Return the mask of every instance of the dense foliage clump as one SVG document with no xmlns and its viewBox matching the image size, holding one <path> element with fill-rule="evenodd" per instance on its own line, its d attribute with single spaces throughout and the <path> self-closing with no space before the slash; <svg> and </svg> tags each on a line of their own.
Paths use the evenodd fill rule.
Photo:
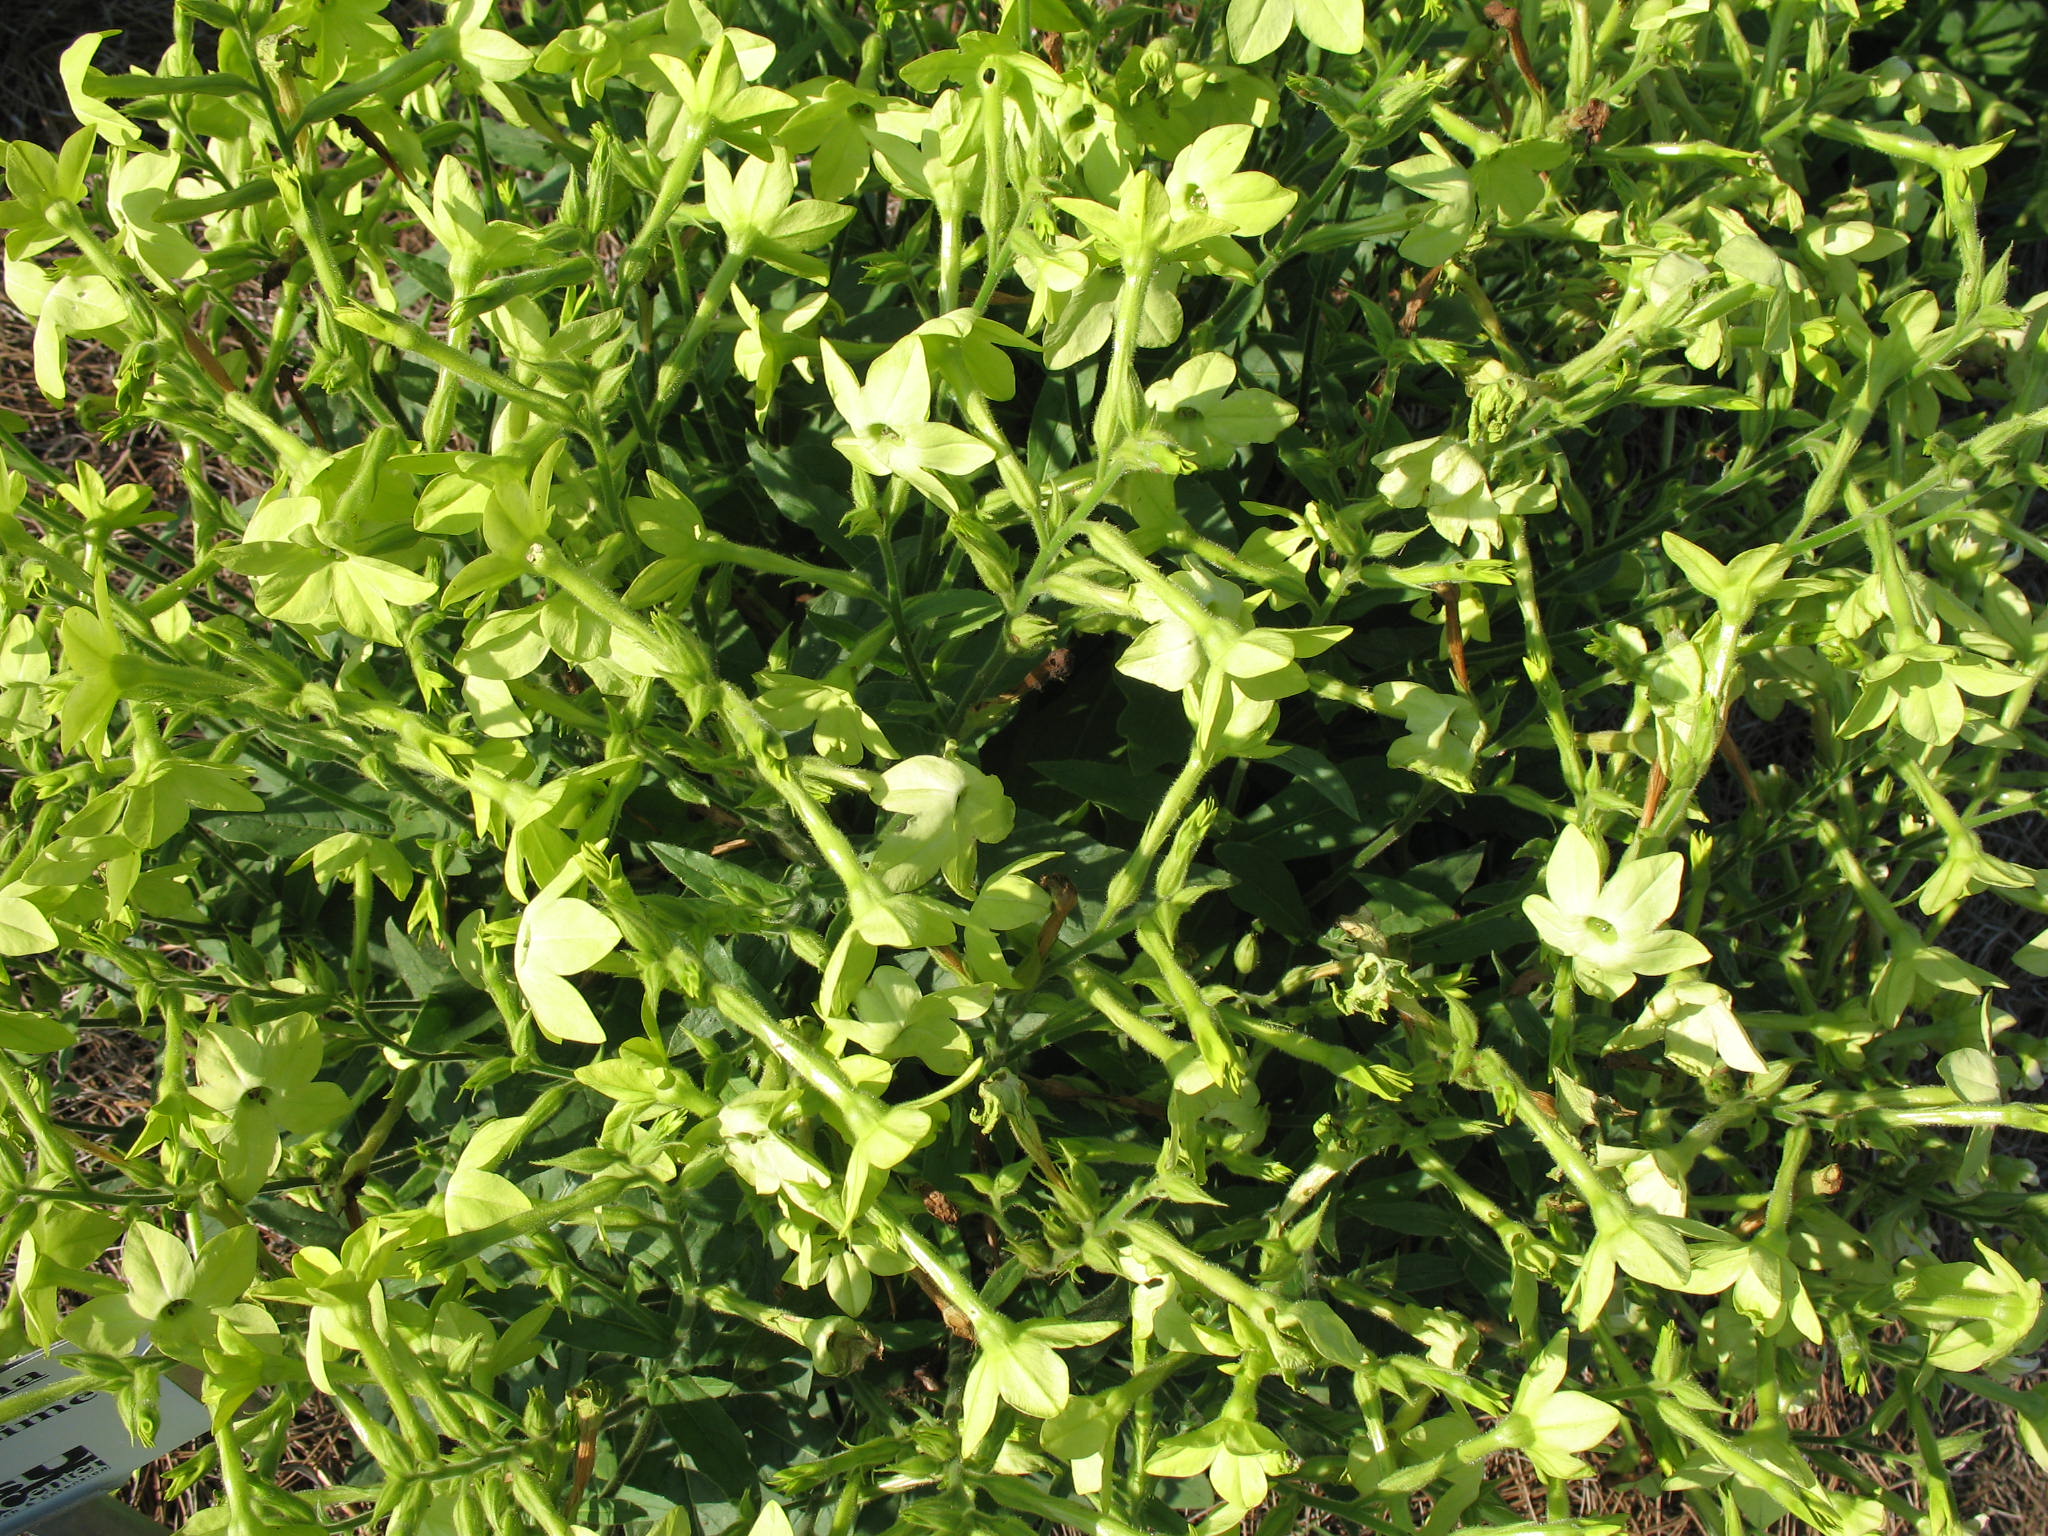
<svg viewBox="0 0 2048 1536">
<path fill-rule="evenodd" d="M 182 503 L 0 445 L 0 751 L 13 809 L 0 851 L 2 1250 L 14 1263 L 0 1349 L 67 1343 L 140 1424 L 166 1369 L 203 1376 L 220 1494 L 192 1532 L 1181 1534 L 1291 1528 L 1314 1511 L 1369 1532 L 1619 1532 L 1573 1500 L 1588 1478 L 1687 1505 L 1702 1531 L 1964 1529 L 1931 1401 L 1957 1390 L 2008 1407 L 2044 1458 L 2048 1407 L 2026 1388 L 2048 1233 L 2025 1142 L 2045 1051 L 1999 983 L 2048 969 L 2048 944 L 1965 947 L 1975 913 L 2048 911 L 2048 885 L 2005 835 L 2037 794 L 2048 624 L 2027 512 L 2048 417 L 2048 308 L 2016 291 L 2003 233 L 2028 212 L 1986 192 L 2024 113 L 1995 35 L 1905 21 L 1895 0 L 1573 0 L 1517 10 L 1407 0 L 849 7 L 826 0 L 461 0 L 405 33 L 366 1 L 176 0 L 176 42 L 153 71 L 95 69 L 96 35 L 64 55 L 75 137 L 6 150 L 6 282 L 51 397 L 82 340 L 119 354 L 116 392 L 78 404 L 110 432 L 154 425 L 183 453 Z M 52 1083 L 83 1033 L 119 1028 L 153 1044 L 156 1099 L 136 1123 L 89 1133 L 52 1110 Z M 344 1415 L 362 1451 L 341 1487 L 287 1493 L 274 1475 L 295 1412 L 318 1397 Z M 1872 1408 L 1846 1440 L 1800 1428 L 1824 1378 Z M 1547 1510 L 1505 1500 L 1506 1465 L 1548 1490 Z M 1869 1473 L 1873 1436 L 1909 1475 Z"/>
</svg>

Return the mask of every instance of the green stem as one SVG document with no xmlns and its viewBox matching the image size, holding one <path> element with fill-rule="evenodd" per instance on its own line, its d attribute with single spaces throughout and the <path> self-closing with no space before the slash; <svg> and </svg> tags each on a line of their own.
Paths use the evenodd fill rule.
<svg viewBox="0 0 2048 1536">
<path fill-rule="evenodd" d="M 956 305 L 962 276 L 962 213 L 950 205 L 941 210 L 939 222 L 940 235 L 937 262 L 937 307 L 941 313 L 949 311 Z"/>
<path fill-rule="evenodd" d="M 59 801 L 52 800 L 45 803 L 39 810 L 34 821 L 27 829 L 23 840 L 5 866 L 0 869 L 0 890 L 10 886 L 47 848 L 59 824 L 73 815 L 72 808 Z"/>
<path fill-rule="evenodd" d="M 1621 1199 L 1602 1179 L 1577 1142 L 1557 1123 L 1555 1117 L 1537 1105 L 1529 1089 L 1498 1053 L 1487 1049 L 1476 1054 L 1473 1062 L 1481 1079 L 1501 1097 L 1507 1099 L 1512 1113 L 1540 1141 L 1560 1171 L 1589 1204 L 1610 1208 Z"/>
<path fill-rule="evenodd" d="M 1585 797 L 1586 771 L 1561 685 L 1557 679 L 1554 657 L 1544 625 L 1538 598 L 1533 552 L 1523 517 L 1503 514 L 1502 521 L 1508 529 L 1513 560 L 1513 581 L 1525 628 L 1526 650 L 1525 667 L 1539 695 L 1567 786 L 1577 802 Z"/>
<path fill-rule="evenodd" d="M 444 26 L 433 29 L 418 47 L 363 79 L 337 85 L 308 102 L 280 140 L 281 145 L 291 143 L 304 128 L 349 112 L 366 100 L 386 100 L 396 103 L 422 86 L 448 62 L 456 57 L 459 39 L 455 28 Z"/>
<path fill-rule="evenodd" d="M 1567 88 L 1566 103 L 1574 109 L 1584 106 L 1589 96 L 1594 61 L 1595 37 L 1588 0 L 1569 0 L 1570 21 L 1569 28 Z M 1609 0 L 1619 10 L 1618 0 Z"/>
<path fill-rule="evenodd" d="M 1125 1501 L 1133 1508 L 1141 1506 L 1147 1491 L 1147 1465 L 1152 1455 L 1155 1430 L 1155 1408 L 1153 1392 L 1147 1391 L 1137 1396 L 1133 1406 L 1130 1462 L 1125 1472 L 1123 1491 Z M 1147 1370 L 1150 1339 L 1148 1334 L 1138 1334 L 1134 1331 L 1131 1347 L 1131 1371 L 1133 1378 L 1141 1377 Z M 1107 1491 L 1112 1468 L 1105 1456 L 1104 1486 Z M 1115 1442 L 1112 1438 L 1109 1451 L 1113 1454 Z"/>
<path fill-rule="evenodd" d="M 338 304 L 334 315 L 344 325 L 407 352 L 481 387 L 487 392 L 521 406 L 562 427 L 574 427 L 574 416 L 567 404 L 495 371 L 469 355 L 433 337 L 424 327 L 381 311 L 355 304 Z"/>
<path fill-rule="evenodd" d="M 37 1151 L 40 1176 L 61 1179 L 73 1186 L 83 1183 L 62 1134 L 49 1117 L 47 1109 L 30 1087 L 20 1067 L 6 1050 L 0 1050 L 0 1096 L 4 1096 L 18 1124 L 26 1124 Z"/>
<path fill-rule="evenodd" d="M 1052 534 L 1037 481 L 1017 453 L 995 417 L 988 396 L 977 387 L 965 368 L 949 360 L 944 366 L 944 376 L 971 427 L 995 453 L 997 472 L 1010 496 L 1027 517 L 1041 548 Z M 1009 590 L 998 590 L 997 595 L 1008 599 Z M 987 581 L 989 572 L 981 571 Z"/>
<path fill-rule="evenodd" d="M 239 1431 L 232 1412 L 217 1408 L 214 1415 L 213 1434 L 218 1453 L 217 1462 L 236 1534 L 259 1532 L 273 1527 L 274 1522 L 265 1518 L 239 1437 Z"/>
<path fill-rule="evenodd" d="M 850 892 L 869 891 L 872 883 L 849 839 L 826 815 L 823 807 L 796 781 L 786 759 L 770 748 L 765 728 L 748 697 L 729 683 L 723 690 L 719 711 L 755 762 L 756 768 L 789 807 L 829 866 Z"/>
<path fill-rule="evenodd" d="M 424 452 L 437 452 L 444 449 L 454 429 L 456 412 L 460 401 L 461 376 L 452 370 L 443 369 L 439 372 L 424 415 L 420 441 Z M 466 319 L 450 323 L 447 344 L 454 351 L 467 355 L 473 323 Z"/>
<path fill-rule="evenodd" d="M 976 1288 L 912 1227 L 896 1218 L 886 1207 L 878 1204 L 866 1212 L 863 1219 L 876 1228 L 901 1255 L 912 1263 L 946 1302 L 961 1313 L 980 1332 L 990 1328 L 992 1322 L 999 1328 L 1005 1321 L 984 1302 Z"/>
<path fill-rule="evenodd" d="M 335 1187 L 345 1189 L 368 1170 L 402 1117 L 413 1087 L 417 1083 L 420 1069 L 415 1065 L 399 1073 L 385 1093 L 385 1108 L 360 1145 L 348 1157 L 335 1177 Z"/>
<path fill-rule="evenodd" d="M 872 1101 L 846 1077 L 835 1058 L 790 1032 L 738 988 L 722 985 L 713 988 L 712 1001 L 724 1017 L 760 1042 L 826 1102 L 842 1125 L 858 1124 L 866 1117 Z"/>
<path fill-rule="evenodd" d="M 1983 306 L 1987 267 L 1985 245 L 1979 221 L 1977 204 L 1970 188 L 1971 171 L 1959 167 L 1944 167 L 1942 178 L 1945 217 L 1962 267 L 1956 290 L 1955 307 L 1958 324 L 1975 317 Z"/>
<path fill-rule="evenodd" d="M 370 983 L 370 949 L 374 911 L 375 878 L 368 861 L 358 863 L 352 875 L 352 941 L 347 970 L 347 986 L 359 1005 L 367 1002 Z"/>
<path fill-rule="evenodd" d="M 1789 535 L 1782 541 L 1789 550 L 1795 547 L 1819 518 L 1843 506 L 1843 489 L 1848 473 L 1891 379 L 1879 375 L 1873 364 L 1866 368 L 1863 386 L 1842 418 L 1841 427 L 1802 503 L 1801 513 Z"/>
<path fill-rule="evenodd" d="M 1818 818 L 1814 824 L 1816 835 L 1834 860 L 1843 880 L 1848 884 L 1867 913 L 1895 943 L 1910 948 L 1918 947 L 1920 936 L 1898 913 L 1894 905 L 1873 882 L 1840 827 L 1830 818 Z"/>
<path fill-rule="evenodd" d="M 431 1465 L 437 1457 L 438 1449 L 433 1431 L 411 1396 L 405 1371 L 392 1348 L 380 1333 L 375 1309 L 367 1299 L 349 1309 L 350 1330 L 359 1354 L 386 1397 L 394 1420 L 409 1453 L 407 1465 L 401 1469 L 408 1472 Z"/>
<path fill-rule="evenodd" d="M 1512 1259 L 1538 1245 L 1538 1239 L 1527 1226 L 1513 1219 L 1505 1209 L 1461 1175 L 1435 1145 L 1412 1139 L 1407 1145 L 1407 1154 L 1415 1166 L 1451 1194 L 1467 1212 L 1489 1229 Z"/>
<path fill-rule="evenodd" d="M 1111 473 L 1110 462 L 1117 444 L 1135 425 L 1140 407 L 1140 392 L 1136 375 L 1135 356 L 1147 295 L 1157 260 L 1147 253 L 1129 257 L 1114 319 L 1112 353 L 1094 426 L 1098 481 Z"/>
<path fill-rule="evenodd" d="M 681 399 L 683 390 L 693 376 L 693 363 L 703 341 L 722 314 L 739 274 L 750 254 L 745 242 L 735 242 L 721 258 L 695 308 L 690 324 L 671 358 L 664 362 L 659 372 L 652 420 L 657 428 L 673 413 Z"/>
<path fill-rule="evenodd" d="M 1071 961 L 1064 971 L 1075 994 L 1148 1054 L 1176 1072 L 1176 1088 L 1180 1071 L 1199 1060 L 1195 1047 L 1144 1018 L 1128 998 L 1102 973 L 1084 962 Z"/>
<path fill-rule="evenodd" d="M 593 1177 L 574 1193 L 535 1205 L 486 1228 L 445 1238 L 431 1247 L 421 1262 L 426 1269 L 448 1269 L 497 1245 L 538 1234 L 604 1206 L 635 1185 L 637 1179 L 616 1173 Z"/>
<path fill-rule="evenodd" d="M 705 535 L 695 548 L 692 557 L 710 564 L 732 564 L 763 573 L 806 582 L 857 600 L 881 603 L 880 596 L 869 582 L 857 573 L 818 565 L 747 544 L 736 543 L 716 535 Z"/>
<path fill-rule="evenodd" d="M 618 280 L 620 288 L 640 283 L 652 265 L 655 251 L 663 240 L 668 225 L 698 173 L 700 163 L 712 126 L 708 121 L 692 119 L 668 162 L 649 213 L 620 261 Z"/>
<path fill-rule="evenodd" d="M 873 517 L 878 525 L 876 534 L 884 575 L 883 604 L 896 638 L 896 647 L 912 684 L 924 702 L 936 709 L 939 704 L 918 651 L 903 603 L 903 582 L 893 531 L 908 499 L 909 485 L 899 477 L 892 479 L 883 508 L 875 507 L 875 486 L 871 476 L 857 466 L 852 469 L 856 506 Z"/>
<path fill-rule="evenodd" d="M 1220 1301 L 1237 1308 L 1255 1323 L 1271 1318 L 1279 1299 L 1257 1288 L 1235 1272 L 1205 1259 L 1150 1220 L 1133 1220 L 1124 1227 L 1124 1235 L 1130 1245 L 1151 1260 L 1171 1270 Z"/>
<path fill-rule="evenodd" d="M 659 676 L 670 683 L 686 701 L 700 707 L 713 680 L 712 664 L 700 640 L 672 627 L 667 633 L 657 631 L 649 622 L 630 609 L 606 585 L 552 544 L 541 540 L 530 554 L 528 563 L 536 574 L 558 586 L 581 606 L 639 645 L 654 662 Z"/>
<path fill-rule="evenodd" d="M 1901 755 L 1894 763 L 1894 771 L 1912 790 L 1951 844 L 1974 844 L 1977 840 L 1975 834 L 1956 811 L 1947 796 L 1922 764 L 1913 758 Z"/>
<path fill-rule="evenodd" d="M 1194 750 L 1149 817 L 1135 848 L 1110 881 L 1101 913 L 1089 930 L 1088 937 L 1076 945 L 1076 953 L 1087 953 L 1093 941 L 1106 931 L 1137 901 L 1160 851 L 1177 826 L 1214 764 L 1208 754 Z"/>
<path fill-rule="evenodd" d="M 1706 1451 L 1711 1463 L 1726 1467 L 1748 1484 L 1772 1498 L 1792 1514 L 1824 1531 L 1836 1531 L 1840 1526 L 1823 1507 L 1816 1507 L 1815 1498 L 1825 1500 L 1827 1496 L 1817 1489 L 1813 1499 L 1797 1484 L 1757 1459 L 1748 1455 L 1733 1439 L 1718 1432 L 1697 1413 L 1661 1392 L 1654 1400 L 1655 1411 L 1674 1432 Z"/>
<path fill-rule="evenodd" d="M 1809 1124 L 1800 1121 L 1788 1128 L 1781 1154 L 1780 1164 L 1767 1205 L 1764 1235 L 1771 1237 L 1781 1237 L 1787 1229 L 1795 1201 L 1797 1180 L 1811 1144 L 1813 1132 Z"/>
</svg>

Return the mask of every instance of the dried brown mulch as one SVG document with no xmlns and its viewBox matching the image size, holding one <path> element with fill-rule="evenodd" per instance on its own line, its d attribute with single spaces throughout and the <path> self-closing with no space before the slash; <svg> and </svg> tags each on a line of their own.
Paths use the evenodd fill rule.
<svg viewBox="0 0 2048 1536">
<path fill-rule="evenodd" d="M 158 509 L 175 508 L 184 502 L 180 452 L 175 445 L 154 429 L 108 440 L 82 423 L 79 416 L 80 403 L 108 399 L 115 393 L 118 358 L 111 350 L 96 342 L 71 342 L 66 361 L 67 400 L 54 402 L 44 396 L 34 377 L 32 355 L 34 326 L 10 304 L 0 298 L 0 409 L 23 422 L 18 441 L 53 471 L 63 473 L 79 462 L 91 464 L 110 486 L 136 482 L 148 484 L 156 494 Z"/>
</svg>

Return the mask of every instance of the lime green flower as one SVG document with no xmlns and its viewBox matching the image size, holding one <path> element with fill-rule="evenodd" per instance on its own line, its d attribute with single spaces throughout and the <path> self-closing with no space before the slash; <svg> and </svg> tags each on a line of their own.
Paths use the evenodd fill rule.
<svg viewBox="0 0 2048 1536">
<path fill-rule="evenodd" d="M 180 1239 L 159 1228 L 140 1223 L 130 1228 L 123 1248 L 122 1269 L 127 1291 L 90 1300 L 64 1319 L 63 1337 L 95 1353 L 127 1354 L 147 1335 L 154 1347 L 170 1357 L 197 1365 L 217 1342 L 228 1312 L 257 1277 L 258 1245 L 256 1229 L 248 1224 L 228 1228 L 207 1241 L 196 1257 Z"/>
<path fill-rule="evenodd" d="M 816 751 L 828 760 L 848 766 L 858 763 L 865 753 L 888 759 L 896 755 L 875 721 L 860 706 L 850 689 L 835 681 L 813 681 L 794 673 L 763 672 L 758 679 L 764 690 L 756 702 L 763 718 L 780 731 L 794 731 L 810 726 Z"/>
<path fill-rule="evenodd" d="M 915 1056 L 936 1074 L 952 1077 L 966 1070 L 973 1058 L 973 1043 L 960 1021 L 980 1017 L 991 1005 L 991 989 L 985 986 L 945 988 L 927 996 L 911 975 L 895 965 L 880 965 L 855 997 L 853 1019 L 833 1019 L 834 1026 L 870 1053 L 889 1062 Z"/>
<path fill-rule="evenodd" d="M 1663 975 L 1709 962 L 1711 954 L 1694 936 L 1662 928 L 1678 904 L 1683 875 L 1683 856 L 1673 852 L 1636 860 L 1602 880 L 1599 849 L 1581 829 L 1569 825 L 1558 839 L 1544 874 L 1546 895 L 1525 897 L 1523 909 L 1546 944 L 1573 959 L 1575 976 L 1591 993 L 1613 999 L 1630 991 L 1639 975 Z"/>
<path fill-rule="evenodd" d="M 225 1179 L 238 1198 L 249 1198 L 276 1165 L 281 1136 L 322 1132 L 349 1112 L 349 1096 L 339 1085 L 316 1080 L 324 1058 L 319 1024 L 308 1014 L 296 1014 L 252 1029 L 219 1024 L 199 1037 L 194 1052 L 197 1083 L 192 1095 L 221 1118 L 214 1134 Z"/>
<path fill-rule="evenodd" d="M 1461 545 L 1473 538 L 1482 557 L 1504 539 L 1500 518 L 1505 513 L 1523 517 L 1542 512 L 1555 502 L 1554 490 L 1537 480 L 1497 490 L 1490 485 L 1484 465 L 1467 444 L 1446 436 L 1407 443 L 1377 455 L 1372 462 L 1383 471 L 1378 492 L 1396 508 L 1424 508 L 1432 524 L 1447 541 Z"/>
<path fill-rule="evenodd" d="M 931 385 L 923 342 L 914 334 L 898 343 L 873 363 L 862 382 L 827 341 L 820 344 L 824 375 L 834 403 L 850 430 L 834 439 L 834 446 L 853 464 L 878 478 L 899 474 L 940 505 L 957 511 L 957 501 L 939 476 L 967 476 L 991 462 L 995 451 L 962 429 L 930 420 Z"/>
<path fill-rule="evenodd" d="M 1198 1428 L 1163 1441 L 1146 1464 L 1146 1471 L 1153 1476 L 1182 1477 L 1205 1472 L 1217 1496 L 1235 1509 L 1248 1510 L 1264 1502 L 1271 1477 L 1289 1473 L 1299 1462 L 1278 1434 L 1248 1416 L 1225 1414 Z"/>
<path fill-rule="evenodd" d="M 978 842 L 999 842 L 1010 834 L 1015 810 L 997 778 L 958 761 L 927 755 L 904 760 L 885 771 L 873 797 L 879 809 L 900 814 L 905 820 L 882 839 L 872 865 L 891 891 L 912 891 L 943 871 L 949 884 L 963 892 L 972 888 L 975 847 Z"/>
<path fill-rule="evenodd" d="M 1187 454 L 1195 468 L 1217 468 L 1226 464 L 1246 445 L 1271 442 L 1297 419 L 1296 408 L 1273 393 L 1259 389 L 1233 389 L 1237 365 L 1223 353 L 1207 352 L 1188 360 L 1169 377 L 1147 388 L 1146 401 L 1159 415 L 1163 428 Z"/>
<path fill-rule="evenodd" d="M 1565 1335 L 1559 1335 L 1538 1357 L 1519 1385 L 1509 1412 L 1492 1435 L 1524 1451 L 1546 1478 L 1569 1479 L 1591 1476 L 1591 1469 L 1577 1454 L 1599 1445 L 1620 1425 L 1621 1414 L 1611 1405 L 1588 1394 L 1561 1388 L 1566 1375 Z"/>
</svg>

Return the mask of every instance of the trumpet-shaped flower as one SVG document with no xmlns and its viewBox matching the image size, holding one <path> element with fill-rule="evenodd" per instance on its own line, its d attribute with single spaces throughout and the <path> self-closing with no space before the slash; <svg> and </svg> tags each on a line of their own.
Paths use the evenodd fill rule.
<svg viewBox="0 0 2048 1536">
<path fill-rule="evenodd" d="M 1269 1492 L 1270 1478 L 1290 1472 L 1299 1462 L 1278 1434 L 1247 1415 L 1225 1414 L 1198 1428 L 1162 1442 L 1146 1464 L 1146 1471 L 1154 1476 L 1183 1477 L 1205 1472 L 1217 1496 L 1233 1509 L 1246 1510 L 1261 1504 Z"/>
<path fill-rule="evenodd" d="M 1015 809 L 996 777 L 951 759 L 921 755 L 896 764 L 882 774 L 873 797 L 879 808 L 905 818 L 883 837 L 872 862 L 888 889 L 911 891 L 943 872 L 956 890 L 972 889 L 976 843 L 1001 841 L 1011 832 Z"/>
<path fill-rule="evenodd" d="M 1662 975 L 1709 962 L 1712 954 L 1694 937 L 1662 927 L 1677 907 L 1683 876 L 1683 857 L 1674 851 L 1637 860 L 1602 879 L 1598 847 L 1579 827 L 1567 827 L 1557 841 L 1544 873 L 1545 895 L 1526 897 L 1522 907 L 1545 943 L 1573 959 L 1575 976 L 1591 993 L 1613 999 L 1630 991 L 1639 975 Z"/>
<path fill-rule="evenodd" d="M 1621 1415 L 1611 1404 L 1585 1393 L 1563 1388 L 1568 1366 L 1562 1334 L 1541 1352 L 1524 1376 L 1509 1411 L 1494 1433 L 1504 1442 L 1524 1451 L 1546 1478 L 1570 1479 L 1591 1476 L 1592 1469 L 1578 1455 L 1599 1445 L 1620 1425 Z"/>
<path fill-rule="evenodd" d="M 797 731 L 808 725 L 812 730 L 814 747 L 820 755 L 838 764 L 853 765 L 868 753 L 890 759 L 896 755 L 875 721 L 861 708 L 851 688 L 836 678 L 816 681 L 788 672 L 763 672 L 758 679 L 764 688 L 757 702 L 763 717 L 779 731 Z"/>
<path fill-rule="evenodd" d="M 1449 541 L 1459 544 L 1475 536 L 1482 556 L 1502 540 L 1499 518 L 1503 511 L 1525 514 L 1543 509 L 1545 487 L 1524 487 L 1512 505 L 1491 489 L 1484 465 L 1467 445 L 1448 436 L 1410 442 L 1377 455 L 1372 461 L 1382 472 L 1378 492 L 1397 508 L 1424 508 L 1433 526 Z"/>
<path fill-rule="evenodd" d="M 874 476 L 901 475 L 938 504 L 957 511 L 956 499 L 939 475 L 969 475 L 995 458 L 991 447 L 961 429 L 928 420 L 932 388 L 922 339 L 912 334 L 873 362 L 864 381 L 860 381 L 828 341 L 820 344 L 824 374 L 832 399 L 849 426 L 848 432 L 834 439 L 834 446 L 853 464 Z"/>
<path fill-rule="evenodd" d="M 1194 468 L 1216 468 L 1228 463 L 1242 446 L 1271 442 L 1297 419 L 1295 407 L 1267 390 L 1233 388 L 1237 370 L 1234 362 L 1223 353 L 1207 352 L 1189 360 L 1168 378 L 1153 384 L 1146 391 L 1146 401 L 1159 415 L 1164 430 L 1187 453 Z"/>
</svg>

